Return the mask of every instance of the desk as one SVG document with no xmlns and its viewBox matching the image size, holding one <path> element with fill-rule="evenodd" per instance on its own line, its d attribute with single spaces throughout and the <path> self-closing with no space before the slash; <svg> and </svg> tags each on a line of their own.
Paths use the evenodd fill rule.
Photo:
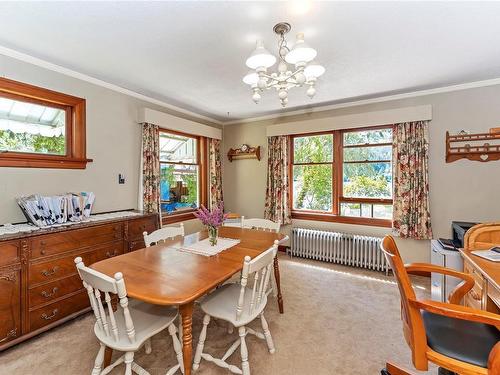
<svg viewBox="0 0 500 375">
<path fill-rule="evenodd" d="M 279 233 L 261 231 L 231 227 L 220 227 L 219 232 L 221 237 L 240 239 L 239 244 L 213 257 L 206 257 L 186 252 L 178 251 L 168 246 L 193 243 L 208 237 L 206 230 L 183 237 L 177 237 L 162 244 L 139 250 L 95 263 L 90 267 L 111 277 L 117 272 L 122 272 L 125 282 L 128 295 L 133 298 L 153 304 L 179 306 L 182 319 L 183 335 L 182 339 L 183 347 L 184 375 L 190 375 L 192 362 L 192 315 L 194 301 L 242 270 L 244 256 L 248 255 L 253 258 L 271 247 L 275 240 L 284 241 L 287 237 Z M 279 288 L 279 270 L 276 256 L 275 261 L 275 271 L 276 281 Z M 278 300 L 282 294 L 278 289 Z"/>
<path fill-rule="evenodd" d="M 500 263 L 496 263 L 477 256 L 471 253 L 472 250 L 459 249 L 464 260 L 464 272 L 472 275 L 475 279 L 475 284 L 472 290 L 465 296 L 465 305 L 470 307 L 484 310 L 496 313 L 500 313 Z"/>
</svg>

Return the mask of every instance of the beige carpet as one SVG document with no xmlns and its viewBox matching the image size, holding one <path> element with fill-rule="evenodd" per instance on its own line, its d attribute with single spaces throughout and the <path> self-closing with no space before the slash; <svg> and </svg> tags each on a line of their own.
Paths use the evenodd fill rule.
<svg viewBox="0 0 500 375">
<path fill-rule="evenodd" d="M 379 273 L 295 258 L 291 260 L 283 255 L 281 260 L 282 285 L 285 304 L 285 315 L 279 315 L 274 298 L 269 302 L 266 313 L 277 350 L 274 355 L 269 355 L 265 342 L 251 335 L 248 339 L 250 368 L 253 375 L 276 374 L 326 375 L 333 374 L 344 374 L 377 375 L 387 359 L 411 368 L 410 353 L 403 338 L 399 317 L 400 311 L 398 290 L 392 278 Z M 19 375 L 64 375 L 89 374 L 99 346 L 92 332 L 93 316 L 89 314 L 10 349 L 0 354 L 0 374 Z M 136 356 L 137 362 L 153 375 L 163 374 L 175 361 L 170 338 L 166 333 L 161 333 L 153 339 L 153 353 L 147 355 L 141 350 Z M 217 321 L 209 326 L 205 350 L 220 357 L 237 337 L 237 331 L 227 336 L 225 325 Z M 198 374 L 202 375 L 231 373 L 210 363 L 202 362 Z M 200 330 L 202 314 L 196 310 L 194 318 L 193 336 L 196 344 Z M 417 283 L 417 292 L 421 295 L 428 294 L 429 285 L 421 278 Z M 229 360 L 239 366 L 239 350 Z M 124 374 L 124 368 L 122 364 L 111 374 Z"/>
</svg>

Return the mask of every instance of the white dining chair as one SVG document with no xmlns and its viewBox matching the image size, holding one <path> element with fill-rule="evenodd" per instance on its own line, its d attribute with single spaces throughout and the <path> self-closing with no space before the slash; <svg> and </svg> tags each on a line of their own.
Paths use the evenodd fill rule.
<svg viewBox="0 0 500 375">
<path fill-rule="evenodd" d="M 184 228 L 184 224 L 181 222 L 179 226 L 169 226 L 158 229 L 149 234 L 147 232 L 143 232 L 144 241 L 147 248 L 153 244 L 157 244 L 173 238 L 177 236 L 184 236 L 185 234 Z"/>
<path fill-rule="evenodd" d="M 272 221 L 267 219 L 255 218 L 246 219 L 243 215 L 241 218 L 241 227 L 244 228 L 254 229 L 274 232 L 279 233 L 280 227 L 280 222 L 276 223 Z"/>
<path fill-rule="evenodd" d="M 203 327 L 200 334 L 193 365 L 193 370 L 198 370 L 202 358 L 237 374 L 250 375 L 250 367 L 248 359 L 248 351 L 246 341 L 246 335 L 252 334 L 261 339 L 266 340 L 269 352 L 274 354 L 275 350 L 273 340 L 264 313 L 267 302 L 267 288 L 273 268 L 273 261 L 278 248 L 278 241 L 275 241 L 274 246 L 252 260 L 249 255 L 244 258 L 242 276 L 239 284 L 226 284 L 207 296 L 201 304 L 201 308 L 205 314 L 203 321 Z M 215 358 L 211 355 L 203 352 L 208 326 L 212 317 L 223 320 L 238 328 L 239 338 L 235 341 L 221 358 Z M 239 346 L 242 360 L 241 368 L 225 362 Z M 263 332 L 258 332 L 246 326 L 258 317 L 260 317 Z M 247 287 L 248 283 L 252 287 Z"/>
<path fill-rule="evenodd" d="M 276 223 L 272 221 L 267 219 L 255 218 L 246 219 L 243 215 L 241 218 L 241 224 L 242 228 L 254 229 L 279 233 L 280 229 L 280 222 Z M 278 296 L 278 290 L 276 280 L 274 273 L 273 272 L 272 279 L 272 287 L 267 292 L 268 295 L 272 291 L 275 298 Z"/>
<path fill-rule="evenodd" d="M 183 359 L 181 345 L 176 333 L 174 322 L 178 315 L 177 308 L 149 304 L 133 299 L 128 300 L 125 284 L 122 273 L 118 272 L 112 278 L 85 266 L 80 256 L 74 260 L 81 279 L 90 299 L 90 303 L 96 320 L 94 327 L 94 332 L 100 343 L 100 348 L 97 355 L 91 375 L 106 375 L 121 363 L 125 363 L 125 375 L 130 375 L 134 372 L 141 375 L 150 375 L 147 371 L 133 361 L 135 353 L 144 345 L 147 354 L 151 353 L 151 337 L 167 328 L 172 340 L 174 350 L 177 356 L 177 364 L 168 370 L 167 375 L 173 375 L 179 368 L 183 374 Z M 125 353 L 113 363 L 103 369 L 104 355 L 106 347 Z M 119 305 L 113 312 L 112 295 L 118 295 Z"/>
</svg>

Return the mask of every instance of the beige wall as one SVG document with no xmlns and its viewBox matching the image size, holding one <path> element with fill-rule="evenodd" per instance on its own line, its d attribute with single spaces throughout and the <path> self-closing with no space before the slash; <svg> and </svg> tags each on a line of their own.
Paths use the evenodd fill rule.
<svg viewBox="0 0 500 375">
<path fill-rule="evenodd" d="M 137 208 L 138 183 L 140 156 L 140 128 L 137 122 L 138 111 L 142 106 L 168 112 L 160 107 L 92 84 L 0 55 L 0 76 L 85 98 L 87 102 L 87 155 L 94 161 L 88 164 L 86 170 L 68 170 L 25 168 L 0 168 L 0 224 L 25 220 L 15 200 L 17 196 L 36 193 L 47 194 L 54 194 L 77 191 L 92 191 L 97 195 L 93 212 L 99 212 L 132 208 Z M 120 186 L 117 181 L 119 172 L 126 176 L 126 183 Z"/>
<path fill-rule="evenodd" d="M 301 116 L 294 116 L 293 121 L 312 119 L 429 104 L 433 106 L 433 119 L 430 124 L 430 164 L 429 168 L 431 211 L 434 233 L 434 238 L 451 236 L 450 224 L 452 220 L 475 221 L 488 221 L 500 219 L 500 161 L 484 163 L 462 160 L 449 164 L 445 163 L 445 131 L 456 133 L 463 129 L 473 132 L 486 132 L 491 127 L 500 125 L 500 86 L 486 87 L 353 107 Z M 266 121 L 225 126 L 223 135 L 224 151 L 244 143 L 263 147 L 263 158 L 260 162 L 255 160 L 240 160 L 230 163 L 224 157 L 224 198 L 226 208 L 249 217 L 263 217 L 266 182 L 267 149 L 266 126 L 273 124 L 287 122 L 291 119 L 275 119 Z M 293 226 L 314 227 L 366 234 L 382 234 L 390 231 L 386 229 L 353 225 L 294 220 Z M 401 250 L 406 261 L 429 261 L 429 241 L 399 240 Z M 284 228 L 283 232 L 289 232 L 289 228 Z M 307 127 L 302 130 L 307 133 Z"/>
</svg>

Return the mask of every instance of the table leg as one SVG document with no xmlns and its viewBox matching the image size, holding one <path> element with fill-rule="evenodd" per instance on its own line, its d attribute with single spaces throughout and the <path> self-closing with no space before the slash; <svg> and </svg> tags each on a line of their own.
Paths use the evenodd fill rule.
<svg viewBox="0 0 500 375">
<path fill-rule="evenodd" d="M 186 304 L 179 307 L 182 319 L 182 347 L 183 355 L 184 371 L 184 375 L 191 375 L 192 359 L 192 320 L 193 306 L 193 302 L 191 302 Z"/>
<path fill-rule="evenodd" d="M 113 349 L 109 347 L 106 347 L 105 350 L 104 359 L 103 368 L 105 368 L 111 364 L 112 355 L 113 353 Z"/>
<path fill-rule="evenodd" d="M 274 271 L 277 289 L 277 293 L 278 305 L 280 313 L 282 314 L 284 313 L 283 300 L 281 291 L 280 280 L 280 273 L 279 269 L 278 256 L 276 255 L 274 259 Z"/>
</svg>

